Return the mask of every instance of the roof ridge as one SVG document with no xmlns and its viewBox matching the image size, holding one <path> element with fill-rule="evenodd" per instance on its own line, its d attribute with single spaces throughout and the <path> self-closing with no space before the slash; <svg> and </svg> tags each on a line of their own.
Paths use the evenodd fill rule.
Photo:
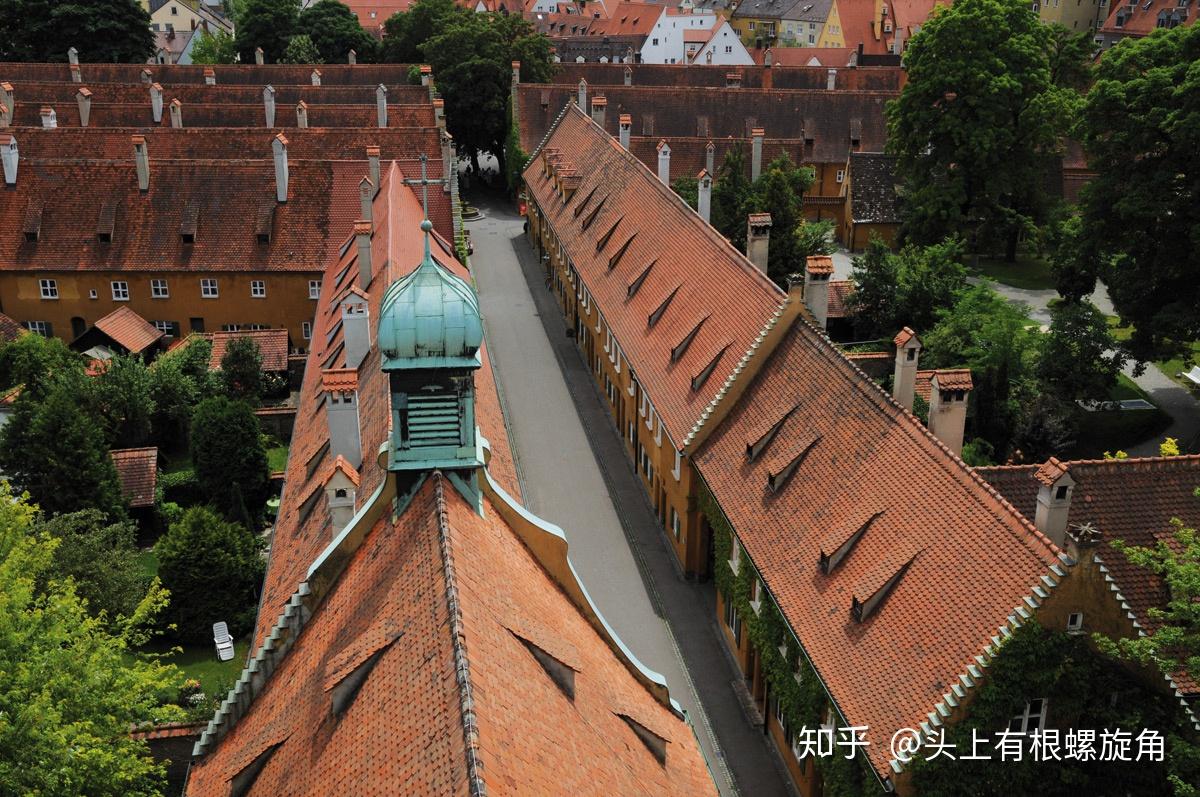
<svg viewBox="0 0 1200 797">
<path fill-rule="evenodd" d="M 459 703 L 463 730 L 468 785 L 471 797 L 485 797 L 487 790 L 482 775 L 483 764 L 480 758 L 478 726 L 465 639 L 465 632 L 459 600 L 456 572 L 450 542 L 450 525 L 442 472 L 436 469 L 431 476 L 435 493 L 435 511 L 445 587 L 445 596 L 449 619 L 449 629 L 453 651 L 456 683 L 460 693 Z"/>
</svg>

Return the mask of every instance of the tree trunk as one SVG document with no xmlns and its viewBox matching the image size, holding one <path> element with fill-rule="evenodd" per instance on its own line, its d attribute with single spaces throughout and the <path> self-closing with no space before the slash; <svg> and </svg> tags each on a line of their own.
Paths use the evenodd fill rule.
<svg viewBox="0 0 1200 797">
<path fill-rule="evenodd" d="M 1019 233 L 1017 229 L 1012 229 L 1007 235 L 1005 255 L 1005 262 L 1010 263 L 1015 263 L 1017 255 Z"/>
</svg>

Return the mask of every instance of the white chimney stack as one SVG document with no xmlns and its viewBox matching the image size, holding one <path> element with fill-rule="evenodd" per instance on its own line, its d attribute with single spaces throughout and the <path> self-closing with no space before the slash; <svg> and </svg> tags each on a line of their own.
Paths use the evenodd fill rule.
<svg viewBox="0 0 1200 797">
<path fill-rule="evenodd" d="M 711 175 L 715 174 L 715 147 L 714 143 L 710 141 L 706 146 L 706 169 L 709 173 Z"/>
<path fill-rule="evenodd" d="M 72 82 L 78 84 L 82 82 L 81 70 L 78 64 L 71 64 L 69 68 Z"/>
<path fill-rule="evenodd" d="M 621 114 L 619 118 L 619 139 L 621 147 L 626 150 L 630 149 L 632 120 L 630 114 Z"/>
<path fill-rule="evenodd" d="M 144 136 L 140 135 L 135 135 L 131 137 L 134 150 L 136 171 L 139 191 L 143 193 L 148 192 L 150 178 L 147 143 Z"/>
<path fill-rule="evenodd" d="M 836 89 L 837 69 L 831 67 L 827 72 L 827 90 L 832 91 Z"/>
<path fill-rule="evenodd" d="M 177 129 L 183 128 L 182 111 L 182 103 L 178 98 L 174 98 L 169 105 L 169 112 L 170 124 L 172 128 Z"/>
<path fill-rule="evenodd" d="M 357 375 L 352 369 L 328 369 L 322 372 L 322 387 L 326 395 L 326 413 L 331 457 L 344 457 L 351 467 L 360 467 L 362 462 L 357 390 Z"/>
<path fill-rule="evenodd" d="M 258 65 L 264 65 L 264 50 L 260 47 L 255 48 L 255 63 Z"/>
<path fill-rule="evenodd" d="M 628 65 L 624 69 L 624 86 L 632 86 L 632 70 Z"/>
<path fill-rule="evenodd" d="M 772 216 L 768 213 L 752 213 L 748 215 L 747 230 L 747 257 L 753 263 L 765 274 L 768 270 L 769 256 L 769 238 L 772 225 Z"/>
<path fill-rule="evenodd" d="M 606 97 L 600 96 L 592 98 L 591 109 L 591 119 L 603 129 L 605 124 L 607 101 Z"/>
<path fill-rule="evenodd" d="M 347 367 L 357 369 L 370 350 L 370 330 L 368 302 L 356 291 L 349 291 L 341 303 L 341 314 L 343 325 L 343 340 Z"/>
<path fill-rule="evenodd" d="M 381 186 L 380 148 L 377 146 L 370 146 L 366 148 L 367 157 L 369 164 L 369 176 L 377 191 Z"/>
<path fill-rule="evenodd" d="M 929 431 L 956 455 L 961 455 L 964 438 L 967 403 L 967 397 L 973 386 L 970 369 L 936 370 L 931 378 L 931 396 L 929 404 Z"/>
<path fill-rule="evenodd" d="M 287 148 L 288 142 L 285 136 L 281 133 L 276 135 L 272 141 L 272 145 L 275 173 L 277 202 L 282 203 L 287 202 L 289 173 L 288 168 Z"/>
<path fill-rule="evenodd" d="M 920 351 L 922 347 L 920 339 L 911 328 L 905 327 L 895 337 L 893 341 L 896 347 L 892 394 L 894 400 L 907 410 L 912 411 Z"/>
<path fill-rule="evenodd" d="M 2 164 L 5 183 L 8 187 L 16 185 L 19 157 L 17 139 L 11 135 L 5 135 L 0 138 L 0 160 Z"/>
<path fill-rule="evenodd" d="M 13 87 L 10 83 L 4 82 L 0 82 L 0 105 L 4 106 L 7 110 L 0 122 L 4 126 L 11 124 L 12 118 L 15 113 L 15 100 Z"/>
<path fill-rule="evenodd" d="M 373 275 L 371 236 L 372 226 L 369 221 L 360 220 L 354 223 L 354 233 L 358 252 L 359 282 L 360 287 L 364 292 L 368 291 Z"/>
<path fill-rule="evenodd" d="M 1057 459 L 1052 457 L 1035 472 L 1035 478 L 1039 483 L 1034 522 L 1037 529 L 1061 547 L 1064 546 L 1073 490 L 1076 483 L 1067 470 L 1066 466 Z"/>
<path fill-rule="evenodd" d="M 806 306 L 820 329 L 826 329 L 829 300 L 829 282 L 833 272 L 832 257 L 824 255 L 807 257 L 804 286 L 804 299 Z"/>
<path fill-rule="evenodd" d="M 154 82 L 152 72 L 148 68 L 141 70 L 141 79 L 142 83 L 148 86 Z"/>
<path fill-rule="evenodd" d="M 263 97 L 266 128 L 275 128 L 275 114 L 276 110 L 275 99 L 275 89 L 270 84 L 263 89 Z"/>
<path fill-rule="evenodd" d="M 670 186 L 670 158 L 671 150 L 665 139 L 660 141 L 657 147 L 658 157 L 658 178 L 666 185 Z"/>
<path fill-rule="evenodd" d="M 446 131 L 446 121 L 444 105 L 444 100 L 441 98 L 437 98 L 432 101 L 435 115 L 435 124 L 440 131 Z"/>
<path fill-rule="evenodd" d="M 302 100 L 297 103 L 296 109 L 297 127 L 303 129 L 308 128 L 308 106 L 306 102 Z"/>
<path fill-rule="evenodd" d="M 356 65 L 357 61 L 357 55 L 356 50 L 352 48 L 348 52 L 348 61 L 349 65 Z"/>
<path fill-rule="evenodd" d="M 216 85 L 216 75 L 214 69 L 210 67 L 206 67 L 203 72 L 205 85 L 210 85 L 208 86 Z"/>
<path fill-rule="evenodd" d="M 56 112 L 51 106 L 43 106 L 40 112 L 42 127 L 46 129 L 52 129 L 57 128 L 57 119 Z"/>
<path fill-rule="evenodd" d="M 388 115 L 387 100 L 388 90 L 383 84 L 379 84 L 376 90 L 377 120 L 378 127 L 385 128 L 388 126 Z"/>
<path fill-rule="evenodd" d="M 428 89 L 432 87 L 432 65 L 424 64 L 419 67 L 421 86 Z"/>
<path fill-rule="evenodd" d="M 577 92 L 577 102 L 578 106 L 581 110 L 585 110 L 587 106 L 587 85 L 586 80 L 581 78 L 578 85 Z"/>
<path fill-rule="evenodd" d="M 329 510 L 332 534 L 336 536 L 347 526 L 354 516 L 359 475 L 344 458 L 337 458 L 334 463 L 332 470 L 324 486 Z"/>
<path fill-rule="evenodd" d="M 697 210 L 702 219 L 706 222 L 710 222 L 711 207 L 712 178 L 707 170 L 701 170 L 698 176 L 698 197 Z"/>
<path fill-rule="evenodd" d="M 360 203 L 360 217 L 368 223 L 373 223 L 373 199 L 375 195 L 375 187 L 369 178 L 364 176 L 360 181 L 359 185 Z"/>
<path fill-rule="evenodd" d="M 317 87 L 321 86 L 321 72 L 317 69 L 313 69 L 310 76 L 311 85 Z"/>
<path fill-rule="evenodd" d="M 79 66 L 78 52 L 76 48 L 72 45 L 67 51 L 69 63 L 70 65 Z"/>
<path fill-rule="evenodd" d="M 753 128 L 751 132 L 752 138 L 752 150 L 751 177 L 752 181 L 757 181 L 761 175 L 763 154 L 763 144 L 766 131 L 762 128 Z"/>
<path fill-rule="evenodd" d="M 163 106 L 163 94 L 161 85 L 157 83 L 153 83 L 149 89 L 152 112 L 152 117 L 155 124 L 160 124 L 162 120 Z"/>
<path fill-rule="evenodd" d="M 80 119 L 81 126 L 85 127 L 89 126 L 92 97 L 92 92 L 85 87 L 78 90 L 76 97 Z"/>
</svg>

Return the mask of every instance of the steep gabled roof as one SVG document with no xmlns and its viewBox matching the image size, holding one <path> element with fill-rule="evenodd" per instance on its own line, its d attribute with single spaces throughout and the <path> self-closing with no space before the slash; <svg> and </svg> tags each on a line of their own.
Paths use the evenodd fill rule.
<svg viewBox="0 0 1200 797">
<path fill-rule="evenodd" d="M 96 321 L 94 326 L 116 343 L 131 353 L 139 353 L 155 343 L 163 337 L 164 333 L 128 307 L 121 306 Z"/>
</svg>

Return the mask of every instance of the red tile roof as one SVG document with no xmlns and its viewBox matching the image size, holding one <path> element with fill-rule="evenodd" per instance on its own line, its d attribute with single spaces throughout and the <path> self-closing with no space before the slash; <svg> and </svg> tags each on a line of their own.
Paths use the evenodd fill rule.
<svg viewBox="0 0 1200 797">
<path fill-rule="evenodd" d="M 90 94 L 94 105 L 143 105 L 146 124 L 151 125 L 149 86 L 139 83 L 100 83 L 89 85 L 36 81 L 16 81 L 12 83 L 17 101 L 42 104 L 76 103 L 76 94 L 85 88 Z M 277 109 L 291 108 L 302 100 L 311 108 L 360 105 L 375 108 L 377 84 L 360 84 L 351 86 L 272 85 Z M 178 98 L 184 107 L 238 105 L 257 105 L 261 110 L 265 85 L 159 85 L 163 93 L 164 106 Z M 429 105 L 428 90 L 424 87 L 409 85 L 405 82 L 386 85 L 389 105 Z"/>
<path fill-rule="evenodd" d="M 358 375 L 356 369 L 348 368 L 325 369 L 321 376 L 321 386 L 324 391 L 353 391 L 358 389 Z"/>
<path fill-rule="evenodd" d="M 553 180 L 543 174 L 543 158 L 534 156 L 524 174 L 525 182 L 613 333 L 643 390 L 647 393 L 675 445 L 682 449 L 690 432 L 749 347 L 783 303 L 784 293 L 642 164 L 572 105 L 546 142 L 548 147 L 558 148 L 584 178 L 572 201 L 565 206 L 554 190 Z M 707 379 L 693 390 L 693 380 L 719 355 L 719 362 Z M 675 358 L 671 352 L 700 324 L 699 331 L 681 355 Z M 739 313 L 728 313 L 726 296 L 737 296 Z M 630 286 L 649 265 L 650 271 L 631 297 Z M 588 212 L 576 215 L 586 199 Z M 609 267 L 618 250 L 620 261 Z"/>
<path fill-rule="evenodd" d="M 806 270 L 810 273 L 816 274 L 831 275 L 834 271 L 832 258 L 829 256 L 809 256 L 806 261 Z"/>
<path fill-rule="evenodd" d="M 894 337 L 893 342 L 896 347 L 902 347 L 914 338 L 919 339 L 914 330 L 906 326 Z"/>
<path fill-rule="evenodd" d="M 0 313 L 0 341 L 10 342 L 29 332 L 19 323 L 7 315 Z"/>
<path fill-rule="evenodd" d="M 849 316 L 846 304 L 847 297 L 853 292 L 854 284 L 851 280 L 831 280 L 829 284 L 829 300 L 827 318 L 844 318 Z"/>
<path fill-rule="evenodd" d="M 937 369 L 931 379 L 935 378 L 940 389 L 954 391 L 969 391 L 974 389 L 970 369 Z"/>
<path fill-rule="evenodd" d="M 338 455 L 336 459 L 331 463 L 324 476 L 322 483 L 327 484 L 334 474 L 340 471 L 357 487 L 360 482 L 360 477 L 357 469 L 350 465 L 342 455 Z"/>
<path fill-rule="evenodd" d="M 154 506 L 157 481 L 157 447 L 119 449 L 110 451 L 120 484 L 122 493 L 131 508 Z"/>
<path fill-rule="evenodd" d="M 1186 26 L 1193 24 L 1196 20 L 1195 10 L 1188 7 L 1180 7 L 1177 0 L 1141 0 L 1131 3 L 1118 0 L 1112 4 L 1108 17 L 1100 27 L 1100 32 L 1111 35 L 1115 38 L 1145 36 L 1157 30 L 1160 15 L 1166 14 L 1166 18 L 1183 13 L 1187 17 L 1179 19 L 1179 25 Z M 1118 16 L 1122 19 L 1122 25 L 1117 25 Z"/>
<path fill-rule="evenodd" d="M 218 88 L 228 86 L 256 86 L 260 91 L 263 86 L 310 85 L 312 65 L 254 64 L 208 65 L 164 65 L 87 63 L 81 65 L 81 78 L 85 85 L 109 83 L 141 83 L 143 72 L 149 73 L 151 81 L 160 83 L 164 88 L 179 85 L 204 85 L 206 72 L 214 73 Z M 408 83 L 409 64 L 321 64 L 322 88 L 338 86 L 398 86 Z M 67 63 L 4 63 L 0 79 L 16 83 L 32 81 L 70 83 L 71 75 Z"/>
<path fill-rule="evenodd" d="M 624 85 L 625 67 L 629 68 L 633 86 L 698 87 L 724 88 L 729 67 L 724 65 L 693 64 L 689 65 L 635 64 L 567 63 L 559 63 L 549 81 L 575 88 L 582 77 L 591 86 Z M 852 69 L 839 69 L 835 84 L 838 90 L 879 91 L 899 91 L 906 77 L 900 67 L 859 67 Z M 840 65 L 823 63 L 823 67 L 793 66 L 773 67 L 770 80 L 774 89 L 796 89 L 825 90 L 827 83 L 827 67 Z M 743 88 L 762 88 L 765 69 L 760 66 L 739 66 Z M 798 51 L 808 53 L 825 53 L 831 50 L 811 48 L 778 48 L 772 52 Z M 753 57 L 761 58 L 763 51 L 751 50 Z M 576 21 L 587 22 L 578 16 L 572 16 Z"/>
<path fill-rule="evenodd" d="M 1058 550 L 981 480 L 805 322 L 797 320 L 732 411 L 695 455 L 693 460 L 848 725 L 869 725 L 873 737 L 888 738 L 896 729 L 918 726 L 985 649 L 1006 619 L 1058 561 Z M 911 564 L 882 606 L 859 623 L 852 615 L 852 595 L 860 599 L 911 560 Z M 868 524 L 864 534 L 831 574 L 822 573 L 818 559 Z M 767 476 L 805 447 L 808 451 L 789 479 L 771 490 Z M 872 743 L 866 753 L 880 777 L 892 776 L 888 745 Z M 783 424 L 760 457 L 748 461 L 746 447 L 783 418 Z"/>
<path fill-rule="evenodd" d="M 263 372 L 280 372 L 288 370 L 288 330 L 280 329 L 234 331 L 209 333 L 205 335 L 212 343 L 209 365 L 210 370 L 220 370 L 222 361 L 229 345 L 235 339 L 248 338 L 257 345 L 261 356 Z"/>
<path fill-rule="evenodd" d="M 640 2 L 618 2 L 610 6 L 608 19 L 593 19 L 588 30 L 589 35 L 615 36 L 636 35 L 645 36 L 649 34 L 666 9 L 666 6 Z"/>
<path fill-rule="evenodd" d="M 800 47 L 772 47 L 761 49 L 754 48 L 749 51 L 757 64 L 763 64 L 767 53 L 771 54 L 771 62 L 774 67 L 801 67 L 813 65 L 823 67 L 841 68 L 848 65 L 851 53 L 856 49 L 852 47 L 832 48 Z"/>
<path fill-rule="evenodd" d="M 1101 535 L 1105 543 L 1120 539 L 1131 545 L 1153 547 L 1173 534 L 1172 519 L 1178 518 L 1189 528 L 1200 528 L 1200 501 L 1193 492 L 1200 483 L 1200 455 L 1104 460 L 1051 461 L 1040 465 L 982 467 L 975 470 L 1029 519 L 1035 517 L 1038 491 L 1042 484 L 1051 484 L 1065 471 L 1075 481 L 1068 518 L 1069 527 L 1090 523 Z M 1162 576 L 1129 562 L 1123 554 L 1102 545 L 1098 554 L 1110 571 L 1118 587 L 1142 626 L 1153 631 L 1160 623 L 1149 614 L 1150 607 L 1164 607 L 1170 595 Z M 1200 692 L 1199 679 L 1180 673 L 1175 680 L 1188 695 Z"/>
<path fill-rule="evenodd" d="M 116 343 L 131 353 L 139 353 L 153 345 L 163 337 L 164 333 L 128 307 L 122 306 L 96 321 L 94 326 Z"/>
</svg>

